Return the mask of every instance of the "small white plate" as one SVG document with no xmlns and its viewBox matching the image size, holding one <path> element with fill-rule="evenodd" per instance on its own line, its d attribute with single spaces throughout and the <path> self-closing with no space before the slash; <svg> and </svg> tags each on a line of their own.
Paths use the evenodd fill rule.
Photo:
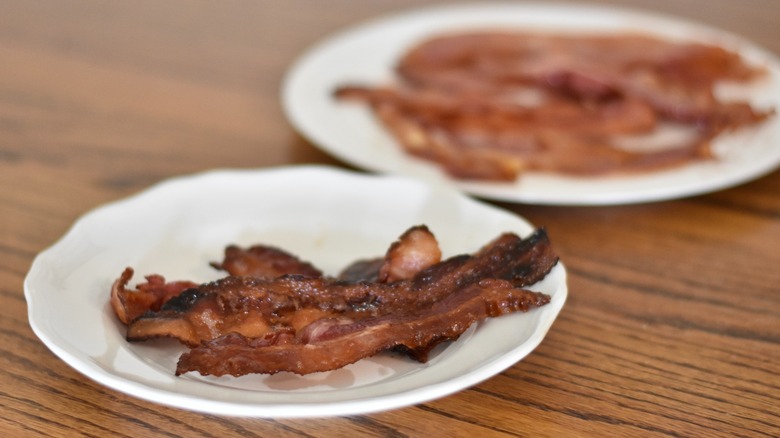
<svg viewBox="0 0 780 438">
<path fill-rule="evenodd" d="M 426 365 L 388 354 L 380 354 L 335 371 L 302 376 L 287 373 L 238 377 L 205 378 L 196 373 L 174 377 L 175 364 L 183 348 L 174 342 L 127 343 L 124 330 L 108 306 L 110 285 L 128 265 L 137 271 L 131 285 L 141 281 L 143 275 L 158 273 L 170 280 L 210 281 L 221 276 L 207 264 L 221 259 L 226 244 L 268 243 L 287 249 L 333 275 L 353 260 L 384 254 L 389 244 L 411 225 L 427 224 L 437 237 L 445 257 L 474 251 L 506 230 L 528 236 L 533 227 L 517 216 L 471 199 L 447 187 L 435 187 L 403 177 L 375 177 L 315 165 L 255 171 L 216 171 L 169 180 L 127 199 L 98 208 L 79 219 L 62 239 L 36 257 L 24 283 L 30 323 L 37 336 L 59 357 L 80 372 L 101 384 L 146 400 L 192 410 L 225 415 L 268 417 L 305 417 L 355 414 L 401 407 L 448 395 L 495 375 L 529 354 L 542 340 L 565 302 L 567 293 L 565 269 L 561 263 L 533 289 L 552 295 L 551 303 L 528 313 L 507 315 L 475 325 L 458 340 L 438 350 Z"/>
<path fill-rule="evenodd" d="M 780 117 L 776 116 L 759 127 L 743 130 L 733 135 L 719 137 L 713 145 L 719 157 L 718 161 L 694 163 L 681 168 L 639 175 L 580 178 L 533 172 L 524 173 L 515 183 L 463 182 L 446 177 L 435 165 L 407 155 L 373 117 L 365 105 L 336 101 L 331 95 L 338 86 L 352 83 L 381 85 L 394 81 L 393 68 L 397 60 L 408 48 L 429 36 L 447 31 L 508 27 L 532 31 L 591 32 L 616 32 L 637 31 L 673 39 L 692 40 L 720 45 L 740 53 L 751 63 L 769 67 L 769 77 L 739 91 L 757 108 L 780 108 L 780 62 L 774 55 L 738 37 L 716 29 L 668 17 L 612 8 L 566 5 L 522 4 L 493 4 L 445 6 L 419 10 L 369 22 L 329 38 L 307 51 L 289 70 L 282 90 L 282 102 L 288 118 L 298 131 L 320 148 L 345 161 L 363 168 L 386 173 L 407 174 L 444 181 L 474 195 L 506 201 L 562 205 L 600 205 L 645 202 L 689 196 L 727 188 L 765 175 L 780 165 Z"/>
</svg>

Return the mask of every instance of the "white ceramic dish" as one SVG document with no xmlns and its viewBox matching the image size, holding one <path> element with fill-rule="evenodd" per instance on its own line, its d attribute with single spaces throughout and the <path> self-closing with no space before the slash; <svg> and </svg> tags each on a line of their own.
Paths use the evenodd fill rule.
<svg viewBox="0 0 780 438">
<path fill-rule="evenodd" d="M 298 131 L 324 150 L 345 161 L 366 169 L 387 173 L 407 174 L 444 181 L 474 195 L 506 201 L 564 205 L 600 205 L 644 202 L 683 197 L 719 190 L 757 178 L 775 169 L 780 163 L 780 117 L 776 117 L 756 129 L 748 129 L 733 135 L 720 137 L 714 145 L 720 160 L 694 164 L 678 169 L 641 175 L 597 178 L 577 178 L 538 173 L 525 173 L 514 183 L 463 182 L 448 178 L 434 165 L 405 154 L 390 135 L 380 126 L 365 106 L 352 103 L 338 102 L 331 97 L 335 87 L 349 83 L 382 84 L 393 81 L 392 67 L 407 48 L 431 35 L 447 31 L 495 27 L 568 32 L 609 32 L 640 31 L 665 37 L 715 43 L 739 52 L 751 63 L 768 66 L 770 73 L 767 79 L 740 91 L 757 108 L 780 107 L 780 61 L 773 55 L 749 42 L 719 30 L 677 19 L 632 11 L 598 7 L 542 4 L 485 4 L 446 6 L 419 10 L 369 22 L 329 38 L 311 48 L 290 69 L 283 86 L 282 101 L 288 118 Z"/>
<path fill-rule="evenodd" d="M 61 240 L 37 256 L 24 283 L 30 323 L 35 333 L 57 356 L 91 379 L 119 391 L 151 401 L 186 409 L 224 415 L 267 417 L 303 417 L 356 414 L 401 407 L 448 395 L 495 375 L 529 354 L 542 340 L 565 302 L 567 293 L 565 268 L 560 263 L 535 289 L 552 295 L 551 303 L 530 313 L 506 315 L 474 326 L 457 341 L 439 350 L 426 365 L 383 354 L 331 372 L 300 376 L 287 373 L 206 379 L 195 373 L 174 377 L 176 360 L 183 349 L 174 342 L 128 343 L 108 304 L 110 285 L 127 265 L 137 269 L 131 286 L 147 274 L 160 273 L 170 280 L 185 279 L 204 282 L 221 276 L 207 262 L 221 259 L 225 244 L 270 243 L 289 250 L 333 275 L 353 260 L 383 254 L 389 244 L 411 225 L 426 223 L 437 236 L 445 256 L 472 252 L 505 230 L 527 236 L 533 227 L 520 217 L 470 199 L 449 188 L 437 188 L 404 177 L 379 177 L 314 166 L 305 166 L 256 171 L 216 171 L 168 180 L 130 198 L 103 206 L 83 216 Z"/>
</svg>

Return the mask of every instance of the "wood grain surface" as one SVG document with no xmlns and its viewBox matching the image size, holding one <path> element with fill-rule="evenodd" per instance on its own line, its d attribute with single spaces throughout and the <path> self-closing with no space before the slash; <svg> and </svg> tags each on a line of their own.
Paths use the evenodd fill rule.
<svg viewBox="0 0 780 438">
<path fill-rule="evenodd" d="M 780 436 L 780 171 L 729 190 L 680 200 L 612 207 L 558 207 L 495 203 L 547 228 L 570 273 L 568 302 L 543 343 L 532 354 L 503 373 L 463 392 L 421 405 L 368 415 L 314 419 L 253 419 L 205 415 L 146 402 L 96 384 L 61 361 L 40 342 L 29 327 L 22 283 L 34 257 L 61 237 L 77 218 L 96 206 L 135 193 L 163 179 L 213 168 L 262 168 L 294 163 L 318 163 L 349 167 L 315 148 L 292 130 L 279 105 L 279 88 L 287 68 L 301 52 L 322 38 L 357 22 L 432 2 L 398 1 L 130 1 L 126 2 L 5 0 L 0 2 L 0 346 L 0 436 L 254 436 L 277 437 L 318 436 L 751 436 Z M 780 50 L 780 3 L 776 0 L 636 0 L 598 3 L 636 7 L 695 20 L 742 35 L 777 54 Z"/>
</svg>

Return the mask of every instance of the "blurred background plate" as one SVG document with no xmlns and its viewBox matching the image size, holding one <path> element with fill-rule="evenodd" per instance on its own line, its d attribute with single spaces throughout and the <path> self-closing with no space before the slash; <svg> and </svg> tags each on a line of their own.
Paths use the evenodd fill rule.
<svg viewBox="0 0 780 438">
<path fill-rule="evenodd" d="M 694 40 L 719 45 L 738 52 L 751 63 L 768 66 L 769 76 L 744 90 L 754 108 L 780 107 L 780 63 L 774 55 L 737 36 L 716 29 L 674 18 L 621 9 L 570 5 L 518 4 L 487 4 L 434 7 L 378 19 L 344 31 L 317 44 L 301 56 L 288 72 L 282 91 L 282 102 L 288 119 L 299 132 L 321 149 L 346 162 L 362 168 L 385 173 L 406 174 L 446 183 L 474 195 L 502 201 L 560 205 L 600 205 L 644 202 L 683 197 L 710 192 L 747 182 L 774 170 L 780 163 L 780 121 L 776 116 L 760 126 L 717 138 L 712 146 L 720 159 L 707 162 L 697 162 L 680 168 L 645 174 L 591 178 L 579 178 L 533 172 L 524 173 L 515 183 L 468 182 L 452 179 L 443 174 L 437 166 L 405 154 L 364 105 L 337 102 L 331 94 L 338 86 L 351 83 L 377 85 L 392 82 L 395 62 L 409 47 L 429 36 L 446 31 L 508 27 L 526 30 L 580 32 L 616 32 L 635 31 L 676 39 Z"/>
</svg>

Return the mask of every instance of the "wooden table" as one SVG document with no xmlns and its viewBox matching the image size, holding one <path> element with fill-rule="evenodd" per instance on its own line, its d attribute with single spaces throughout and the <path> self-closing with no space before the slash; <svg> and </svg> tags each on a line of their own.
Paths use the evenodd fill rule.
<svg viewBox="0 0 780 438">
<path fill-rule="evenodd" d="M 680 200 L 626 206 L 570 207 L 496 204 L 548 228 L 569 271 L 569 300 L 545 340 L 533 353 L 503 373 L 463 392 L 424 404 L 376 414 L 317 419 L 262 419 L 221 417 L 190 412 L 142 401 L 96 384 L 61 361 L 38 340 L 29 327 L 22 283 L 35 255 L 55 242 L 79 216 L 98 205 L 130 195 L 166 178 L 214 168 L 262 168 L 293 163 L 316 163 L 347 166 L 310 145 L 287 124 L 279 104 L 279 87 L 286 69 L 305 48 L 333 32 L 365 19 L 422 4 L 414 1 L 208 1 L 58 2 L 8 0 L 0 3 L 0 286 L 2 436 L 515 436 L 779 436 L 780 424 L 780 171 L 729 190 Z M 773 0 L 635 0 L 621 3 L 698 20 L 742 35 L 780 54 L 780 2 Z"/>
</svg>

